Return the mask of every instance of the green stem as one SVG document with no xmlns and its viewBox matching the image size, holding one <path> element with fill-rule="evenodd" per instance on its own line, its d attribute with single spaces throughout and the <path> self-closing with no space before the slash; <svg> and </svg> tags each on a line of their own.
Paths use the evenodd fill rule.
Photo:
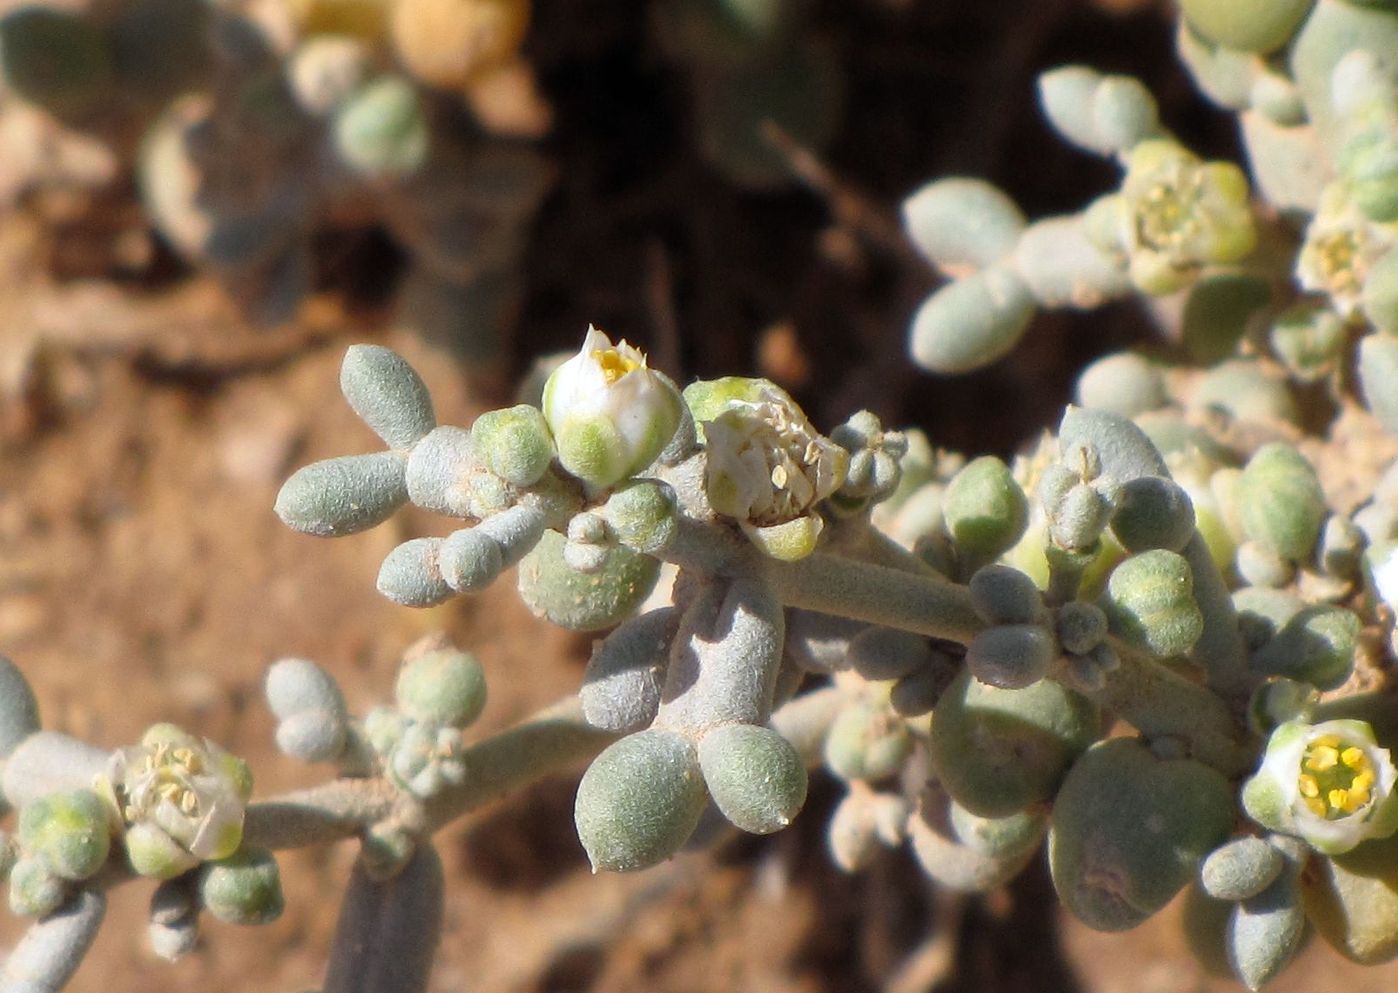
<svg viewBox="0 0 1398 993">
<path fill-rule="evenodd" d="M 939 577 L 917 574 L 857 560 L 819 553 L 792 564 L 770 563 L 769 575 L 784 602 L 792 606 L 967 644 L 988 625 L 973 610 L 967 588 Z M 1123 665 L 1107 675 L 1104 689 L 1089 695 L 1151 738 L 1174 737 L 1187 743 L 1190 754 L 1232 776 L 1250 765 L 1251 755 L 1242 742 L 1242 735 L 1224 703 L 1209 689 L 1177 675 L 1126 644 L 1113 641 Z"/>
</svg>

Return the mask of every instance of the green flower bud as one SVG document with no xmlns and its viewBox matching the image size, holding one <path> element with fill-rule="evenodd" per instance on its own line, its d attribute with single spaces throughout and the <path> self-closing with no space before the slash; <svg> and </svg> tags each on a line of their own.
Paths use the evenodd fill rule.
<svg viewBox="0 0 1398 993">
<path fill-rule="evenodd" d="M 1113 632 L 1158 656 L 1182 655 L 1188 652 L 1203 632 L 1204 621 L 1193 596 L 1193 578 L 1188 562 L 1176 553 L 1158 549 L 1132 556 L 1117 566 L 1110 576 L 1107 589 L 1099 603 L 1108 617 Z"/>
<path fill-rule="evenodd" d="M 582 573 L 570 567 L 563 558 L 564 537 L 554 531 L 545 531 L 537 545 L 520 563 L 518 582 L 521 597 L 535 614 L 569 630 L 590 631 L 612 626 L 633 612 L 651 592 L 659 576 L 659 561 L 621 546 L 612 547 L 602 568 L 594 573 Z"/>
<path fill-rule="evenodd" d="M 1315 0 L 1181 0 L 1184 15 L 1195 29 L 1215 43 L 1231 49 L 1265 54 L 1285 45 L 1304 20 Z"/>
<path fill-rule="evenodd" d="M 647 368 L 645 356 L 624 341 L 613 347 L 607 335 L 590 327 L 580 351 L 551 374 L 544 388 L 542 411 L 554 438 L 560 462 L 568 472 L 594 487 L 606 488 L 646 468 L 664 448 L 680 424 L 680 398 L 670 381 Z"/>
<path fill-rule="evenodd" d="M 1347 344 L 1348 333 L 1344 321 L 1327 306 L 1312 304 L 1299 304 L 1282 313 L 1272 325 L 1269 341 L 1273 351 L 1294 377 L 1303 382 L 1312 382 L 1325 377 L 1333 371 Z"/>
<path fill-rule="evenodd" d="M 1247 536 L 1282 557 L 1297 562 L 1308 562 L 1318 540 L 1327 510 L 1324 494 L 1313 466 L 1295 449 L 1283 443 L 1271 443 L 1258 450 L 1249 461 L 1239 483 L 1238 499 L 1242 525 Z"/>
<path fill-rule="evenodd" d="M 1303 97 L 1299 89 L 1291 79 L 1281 72 L 1264 69 L 1255 76 L 1250 93 L 1250 103 L 1257 112 L 1266 116 L 1271 122 L 1284 127 L 1297 127 L 1306 124 L 1306 111 Z"/>
<path fill-rule="evenodd" d="M 756 834 L 768 834 L 786 827 L 804 805 L 807 788 L 807 774 L 800 757 L 786 739 L 772 729 L 745 724 L 729 724 L 711 730 L 701 740 L 698 749 L 698 759 L 710 796 L 726 818 L 742 830 Z"/>
<path fill-rule="evenodd" d="M 381 757 L 385 758 L 395 749 L 403 734 L 411 722 L 391 707 L 375 707 L 363 719 L 363 729 L 371 748 Z"/>
<path fill-rule="evenodd" d="M 1134 417 L 1138 414 L 1164 407 L 1168 402 L 1162 373 L 1156 365 L 1141 355 L 1131 352 L 1122 352 L 1103 357 L 1088 365 L 1078 377 L 1075 393 L 1078 403 L 1084 407 L 1104 410 L 1125 417 Z"/>
<path fill-rule="evenodd" d="M 68 892 L 63 879 L 51 870 L 46 859 L 39 857 L 26 857 L 18 860 L 10 870 L 8 899 L 11 912 L 18 916 L 44 917 L 62 905 Z"/>
<path fill-rule="evenodd" d="M 1335 857 L 1312 859 L 1300 879 L 1307 916 L 1327 942 L 1348 959 L 1364 965 L 1374 965 L 1393 960 L 1398 953 L 1398 852 L 1398 836 L 1366 841 L 1347 853 Z"/>
<path fill-rule="evenodd" d="M 541 411 L 533 406 L 522 404 L 511 408 L 488 411 L 478 417 L 471 428 L 471 437 L 475 450 L 487 468 L 511 484 L 520 487 L 530 487 L 545 474 L 555 454 L 548 426 Z"/>
<path fill-rule="evenodd" d="M 253 925 L 269 923 L 279 917 L 284 907 L 278 866 L 271 852 L 260 848 L 244 847 L 231 856 L 205 864 L 200 870 L 199 891 L 203 906 L 216 918 L 230 924 Z"/>
<path fill-rule="evenodd" d="M 1038 624 L 997 625 L 978 633 L 969 644 L 965 661 L 972 675 L 981 682 L 1002 688 L 1015 689 L 1029 686 L 1043 678 L 1058 654 L 1058 647 L 1052 632 Z"/>
<path fill-rule="evenodd" d="M 933 653 L 932 660 L 925 668 L 898 679 L 891 688 L 889 700 L 894 711 L 904 718 L 911 719 L 929 714 L 959 671 L 961 661 L 945 653 Z"/>
<path fill-rule="evenodd" d="M 900 771 L 912 750 L 913 742 L 906 722 L 885 702 L 875 699 L 858 699 L 851 702 L 841 709 L 831 726 L 825 741 L 824 756 L 826 766 L 836 775 L 848 781 L 878 782 L 890 778 Z"/>
<path fill-rule="evenodd" d="M 982 684 L 965 671 L 945 690 L 933 713 L 930 743 L 932 761 L 948 793 L 970 811 L 984 817 L 1005 817 L 1052 798 L 1070 764 L 1101 732 L 1097 709 L 1085 698 L 1051 680 L 1042 680 L 1024 689 L 1008 690 Z"/>
<path fill-rule="evenodd" d="M 427 158 L 430 142 L 430 131 L 424 108 L 416 90 L 409 81 L 400 77 L 386 76 L 366 85 L 347 99 L 338 110 L 333 123 L 334 145 L 341 160 L 353 171 L 370 178 L 406 176 L 419 170 Z"/>
<path fill-rule="evenodd" d="M 450 787 L 460 785 L 466 779 L 466 766 L 462 755 L 463 747 L 459 729 L 421 724 L 412 722 L 405 727 L 387 761 L 388 770 L 400 787 L 419 799 L 430 799 Z"/>
<path fill-rule="evenodd" d="M 1116 538 L 1127 551 L 1136 553 L 1159 548 L 1180 553 L 1195 533 L 1195 519 L 1193 507 L 1188 495 L 1177 483 L 1166 477 L 1144 476 L 1125 482 L 1117 492 L 1111 525 Z"/>
<path fill-rule="evenodd" d="M 77 881 L 91 877 L 105 865 L 110 851 L 111 829 L 107 808 L 100 797 L 91 790 L 75 790 L 46 796 L 27 804 L 21 809 L 19 823 L 19 840 L 28 856 L 41 858 L 56 875 L 64 879 Z"/>
<path fill-rule="evenodd" d="M 428 725 L 457 728 L 463 728 L 473 723 L 480 714 L 486 702 L 486 685 L 482 666 L 472 655 L 447 647 L 419 652 L 409 648 L 395 684 L 395 700 L 400 712 L 411 719 Z"/>
<path fill-rule="evenodd" d="M 34 5 L 15 8 L 0 20 L 0 61 L 6 86 L 20 97 L 62 117 L 83 117 L 97 110 L 112 96 L 112 60 L 108 43 L 97 26 L 77 14 Z"/>
<path fill-rule="evenodd" d="M 283 522 L 297 531 L 321 537 L 335 537 L 361 532 L 382 523 L 407 501 L 406 462 L 398 452 L 379 452 L 365 455 L 342 456 L 314 463 L 298 470 L 281 487 L 274 509 Z"/>
<path fill-rule="evenodd" d="M 964 569 L 969 572 L 997 558 L 1015 544 L 1026 528 L 1028 520 L 1028 499 L 1004 462 L 993 456 L 982 456 L 971 461 L 952 479 L 943 496 L 943 512 L 947 530 L 962 557 Z"/>
<path fill-rule="evenodd" d="M 605 749 L 584 773 L 576 794 L 575 817 L 579 837 L 595 870 L 624 871 L 648 868 L 675 854 L 695 829 L 706 802 L 705 788 L 694 746 L 681 736 L 662 730 L 648 730 L 622 738 Z"/>
<path fill-rule="evenodd" d="M 1005 565 L 991 564 L 977 570 L 967 585 L 973 606 L 979 616 L 989 624 L 1012 624 L 1029 625 L 1043 620 L 1047 615 L 1041 592 L 1030 578 L 1018 570 Z"/>
<path fill-rule="evenodd" d="M 1281 875 L 1286 861 L 1278 850 L 1260 837 L 1245 836 L 1232 840 L 1216 849 L 1205 858 L 1200 867 L 1200 878 L 1204 891 L 1216 899 L 1237 902 L 1260 894 Z"/>
<path fill-rule="evenodd" d="M 981 179 L 954 177 L 930 182 L 904 201 L 901 208 L 904 228 L 919 251 L 933 264 L 944 270 L 967 266 L 981 268 L 994 264 L 1012 250 L 1026 224 L 1025 217 L 1013 200 L 997 187 Z"/>
<path fill-rule="evenodd" d="M 353 410 L 391 449 L 407 449 L 431 432 L 436 425 L 430 394 L 420 377 L 402 357 L 384 346 L 361 344 L 348 348 L 341 367 L 340 388 Z"/>
<path fill-rule="evenodd" d="M 1359 379 L 1366 406 L 1390 432 L 1398 433 L 1398 338 L 1384 334 L 1372 334 L 1361 340 L 1359 352 Z"/>
<path fill-rule="evenodd" d="M 1303 945 L 1306 934 L 1306 916 L 1295 869 L 1287 869 L 1261 893 L 1243 900 L 1233 911 L 1227 933 L 1229 959 L 1236 974 L 1250 990 L 1257 991 L 1282 971 L 1292 960 Z"/>
<path fill-rule="evenodd" d="M 1398 798 L 1393 795 L 1398 776 L 1386 750 L 1378 747 L 1367 722 L 1341 719 L 1312 724 L 1294 721 L 1281 725 L 1271 734 L 1258 772 L 1244 784 L 1241 798 L 1247 815 L 1268 829 L 1300 837 L 1319 851 L 1333 855 L 1348 851 L 1367 839 L 1388 837 L 1398 826 Z"/>
<path fill-rule="evenodd" d="M 1235 810 L 1231 785 L 1219 772 L 1191 759 L 1160 759 L 1136 739 L 1113 738 L 1094 745 L 1074 765 L 1055 798 L 1049 844 L 1050 866 L 1055 888 L 1068 909 L 1091 928 L 1107 931 L 1129 930 L 1165 906 L 1194 876 L 1202 857 L 1226 839 L 1233 825 Z"/>
<path fill-rule="evenodd" d="M 658 555 L 667 548 L 677 532 L 677 506 L 675 494 L 667 484 L 649 480 L 642 480 L 624 486 L 612 494 L 601 512 L 618 540 L 634 550 L 645 554 Z"/>
<path fill-rule="evenodd" d="M 112 755 L 106 778 L 113 805 L 126 826 L 127 857 L 138 874 L 170 879 L 203 860 L 215 860 L 229 856 L 241 842 L 245 806 L 252 790 L 252 777 L 244 762 L 208 741 L 192 736 L 171 724 L 155 724 L 145 733 L 140 745 L 119 750 Z"/>
<path fill-rule="evenodd" d="M 1079 601 L 1070 601 L 1059 607 L 1054 615 L 1056 635 L 1065 652 L 1081 655 L 1091 651 L 1102 643 L 1108 632 L 1108 623 L 1105 613 L 1096 605 Z"/>
<path fill-rule="evenodd" d="M 940 374 L 964 373 L 986 366 L 1009 353 L 1026 331 L 1035 311 L 1034 299 L 1024 281 L 1007 267 L 997 265 L 947 283 L 925 300 L 913 318 L 910 347 L 914 360 L 925 369 Z"/>
</svg>

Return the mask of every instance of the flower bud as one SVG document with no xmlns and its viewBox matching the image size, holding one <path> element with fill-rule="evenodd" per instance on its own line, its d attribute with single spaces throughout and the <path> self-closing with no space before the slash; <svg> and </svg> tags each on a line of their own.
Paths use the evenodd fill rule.
<svg viewBox="0 0 1398 993">
<path fill-rule="evenodd" d="M 444 539 L 428 537 L 412 539 L 397 546 L 383 559 L 376 582 L 376 589 L 390 600 L 404 606 L 423 607 L 432 606 L 450 599 L 456 592 L 442 575 L 439 562 Z"/>
<path fill-rule="evenodd" d="M 19 836 L 21 846 L 28 856 L 42 859 L 54 874 L 66 880 L 83 880 L 97 873 L 106 863 L 110 849 L 111 829 L 107 808 L 100 797 L 91 790 L 76 790 L 45 796 L 25 805 L 20 811 Z"/>
<path fill-rule="evenodd" d="M 1107 589 L 1099 604 L 1107 615 L 1113 632 L 1158 656 L 1182 655 L 1189 651 L 1203 632 L 1204 620 L 1194 599 L 1192 573 L 1186 559 L 1172 552 L 1157 549 L 1127 558 L 1112 572 Z"/>
<path fill-rule="evenodd" d="M 807 774 L 799 755 L 787 740 L 771 729 L 747 724 L 727 724 L 706 733 L 698 746 L 698 759 L 709 794 L 723 815 L 736 826 L 749 833 L 768 834 L 786 827 L 804 805 L 807 788 Z"/>
<path fill-rule="evenodd" d="M 544 390 L 542 411 L 554 438 L 560 462 L 568 472 L 596 488 L 606 488 L 648 467 L 674 434 L 680 423 L 680 398 L 669 381 L 647 368 L 645 356 L 624 341 L 613 347 L 607 335 L 590 327 L 580 352 L 551 373 Z"/>
<path fill-rule="evenodd" d="M 987 818 L 974 814 L 953 800 L 949 805 L 948 818 L 952 831 L 959 842 L 984 856 L 1001 860 L 1010 859 L 1033 851 L 1043 839 L 1048 827 L 1046 816 L 1040 812 L 1023 812 L 1000 818 Z"/>
<path fill-rule="evenodd" d="M 1086 654 L 1101 644 L 1107 635 L 1108 623 L 1104 612 L 1096 605 L 1078 601 L 1071 601 L 1059 607 L 1055 613 L 1055 632 L 1061 645 L 1066 652 L 1079 655 Z"/>
<path fill-rule="evenodd" d="M 1238 496 L 1242 524 L 1247 536 L 1283 558 L 1296 562 L 1308 562 L 1318 540 L 1327 511 L 1325 497 L 1314 468 L 1308 460 L 1293 448 L 1283 443 L 1271 443 L 1260 448 L 1249 461 L 1240 480 Z"/>
<path fill-rule="evenodd" d="M 310 711 L 327 712 L 344 716 L 347 712 L 343 697 L 335 680 L 319 666 L 309 660 L 294 658 L 285 658 L 273 664 L 268 670 L 265 681 L 265 694 L 273 714 L 283 721 L 299 713 Z"/>
<path fill-rule="evenodd" d="M 522 404 L 511 408 L 488 411 L 480 415 L 472 425 L 471 437 L 475 450 L 487 468 L 514 486 L 527 487 L 538 481 L 547 470 L 554 456 L 554 448 L 548 425 L 541 411 L 534 406 Z"/>
<path fill-rule="evenodd" d="M 216 918 L 230 924 L 255 925 L 269 923 L 281 915 L 284 903 L 277 864 L 271 852 L 259 848 L 245 847 L 228 857 L 205 864 L 200 871 L 199 890 L 204 907 Z"/>
<path fill-rule="evenodd" d="M 1386 750 L 1379 747 L 1367 722 L 1342 719 L 1313 724 L 1293 721 L 1280 726 L 1271 734 L 1258 772 L 1244 784 L 1242 795 L 1244 810 L 1255 822 L 1280 833 L 1298 836 L 1318 850 L 1330 855 L 1346 852 L 1368 838 L 1387 838 L 1398 826 L 1398 801 L 1393 792 L 1398 776 Z"/>
<path fill-rule="evenodd" d="M 1051 680 L 1042 680 L 1024 689 L 1002 689 L 980 683 L 965 671 L 943 694 L 933 713 L 930 747 L 932 762 L 947 791 L 957 802 L 981 817 L 1006 817 L 1052 797 L 1072 761 L 1100 734 L 1100 718 L 1094 705 L 1087 699 Z"/>
<path fill-rule="evenodd" d="M 641 480 L 618 489 L 609 498 L 601 512 L 619 542 L 643 554 L 658 555 L 666 549 L 677 532 L 677 506 L 674 491 L 666 484 L 649 480 Z"/>
<path fill-rule="evenodd" d="M 969 572 L 997 558 L 1016 543 L 1028 523 L 1028 500 L 1004 462 L 993 456 L 981 456 L 967 464 L 949 483 L 942 499 L 942 508 L 947 532 L 956 544 L 965 571 Z"/>
<path fill-rule="evenodd" d="M 429 799 L 451 786 L 458 785 L 464 781 L 466 774 L 461 737 L 458 729 L 409 722 L 404 728 L 387 760 L 388 770 L 399 786 L 419 799 Z"/>
<path fill-rule="evenodd" d="M 1348 330 L 1343 319 L 1328 306 L 1310 303 L 1293 306 L 1277 317 L 1270 330 L 1269 342 L 1273 351 L 1294 378 L 1304 382 L 1312 382 L 1322 379 L 1334 370 L 1347 345 Z"/>
<path fill-rule="evenodd" d="M 901 678 L 923 669 L 932 661 L 932 653 L 926 637 L 892 628 L 874 626 L 865 629 L 849 640 L 846 656 L 851 667 L 867 680 L 878 681 Z"/>
<path fill-rule="evenodd" d="M 1227 838 L 1236 816 L 1232 789 L 1226 778 L 1215 770 L 1191 759 L 1159 759 L 1139 740 L 1113 737 L 1090 748 L 1074 765 L 1055 798 L 1050 836 L 1050 866 L 1055 888 L 1068 909 L 1091 928 L 1107 931 L 1128 930 L 1161 909 L 1194 877 L 1201 858 Z"/>
<path fill-rule="evenodd" d="M 486 702 L 486 685 L 482 667 L 473 656 L 450 647 L 443 647 L 419 654 L 410 648 L 395 683 L 395 699 L 400 712 L 411 719 L 425 724 L 442 727 L 465 728 L 478 717 Z"/>
<path fill-rule="evenodd" d="M 1028 576 L 1016 569 L 1005 565 L 991 564 L 980 569 L 969 579 L 968 588 L 973 606 L 979 616 L 989 624 L 1034 624 L 1048 616 L 1040 590 Z"/>
<path fill-rule="evenodd" d="M 194 950 L 199 939 L 199 915 L 200 907 L 193 880 L 189 875 L 161 882 L 155 889 L 151 897 L 147 935 L 152 949 L 157 956 L 169 962 L 177 961 Z"/>
<path fill-rule="evenodd" d="M 595 870 L 623 871 L 647 868 L 673 856 L 695 829 L 706 802 L 705 786 L 693 745 L 676 733 L 649 729 L 620 739 L 602 752 L 583 775 L 576 794 L 575 817 L 579 837 Z"/>
<path fill-rule="evenodd" d="M 8 901 L 11 912 L 18 916 L 44 917 L 62 905 L 68 892 L 63 879 L 50 869 L 46 859 L 39 857 L 25 857 L 19 859 L 10 870 Z"/>
<path fill-rule="evenodd" d="M 1084 407 L 1103 410 L 1125 417 L 1130 417 L 1166 406 L 1168 399 L 1163 376 L 1158 366 L 1141 355 L 1131 352 L 1121 352 L 1103 357 L 1088 365 L 1078 377 L 1076 388 L 1077 402 Z"/>
</svg>

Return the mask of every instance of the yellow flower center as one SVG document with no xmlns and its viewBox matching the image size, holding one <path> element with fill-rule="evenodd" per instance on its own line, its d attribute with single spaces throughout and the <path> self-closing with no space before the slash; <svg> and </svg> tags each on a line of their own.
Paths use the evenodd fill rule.
<svg viewBox="0 0 1398 993">
<path fill-rule="evenodd" d="M 160 799 L 168 800 L 185 815 L 196 815 L 200 809 L 200 799 L 190 780 L 205 770 L 203 756 L 188 747 L 174 747 L 167 743 L 160 743 L 153 746 L 140 761 L 134 780 L 128 791 L 128 801 L 123 810 L 126 819 L 133 823 Z"/>
<path fill-rule="evenodd" d="M 1318 816 L 1334 820 L 1355 814 L 1369 804 L 1376 777 L 1371 761 L 1363 749 L 1345 743 L 1337 734 L 1319 736 L 1308 745 L 1302 758 L 1298 786 L 1304 802 Z"/>
<path fill-rule="evenodd" d="M 1158 251 L 1184 252 L 1199 235 L 1201 228 L 1199 209 L 1203 196 L 1202 178 L 1198 170 L 1181 168 L 1168 179 L 1154 183 L 1136 205 L 1137 234 L 1141 244 Z"/>
<path fill-rule="evenodd" d="M 1357 293 L 1361 287 L 1361 275 L 1359 267 L 1361 245 L 1355 232 L 1346 230 L 1331 234 L 1320 239 L 1315 247 L 1317 266 L 1325 286 L 1333 293 Z"/>
<path fill-rule="evenodd" d="M 608 385 L 613 384 L 627 374 L 640 367 L 639 363 L 627 357 L 614 347 L 594 353 Z"/>
</svg>

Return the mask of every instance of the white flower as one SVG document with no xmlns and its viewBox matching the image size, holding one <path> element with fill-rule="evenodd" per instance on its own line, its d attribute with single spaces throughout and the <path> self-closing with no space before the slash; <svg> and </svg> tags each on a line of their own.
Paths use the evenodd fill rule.
<svg viewBox="0 0 1398 993">
<path fill-rule="evenodd" d="M 667 379 L 647 368 L 645 355 L 623 341 L 614 347 L 607 336 L 591 326 L 579 353 L 554 371 L 544 387 L 542 407 L 557 448 L 560 462 L 568 472 L 598 489 L 610 486 L 647 467 L 670 440 L 680 423 L 681 399 Z"/>
<path fill-rule="evenodd" d="M 1335 311 L 1347 319 L 1353 318 L 1360 309 L 1365 282 L 1372 264 L 1398 243 L 1398 223 L 1377 223 L 1370 220 L 1352 200 L 1342 185 L 1332 184 L 1322 192 L 1320 206 L 1307 229 L 1305 239 L 1297 258 L 1296 279 L 1303 290 L 1327 294 Z"/>
<path fill-rule="evenodd" d="M 1312 725 L 1297 721 L 1281 724 L 1271 735 L 1259 771 L 1243 786 L 1243 806 L 1251 818 L 1270 830 L 1299 836 L 1320 852 L 1333 855 L 1347 852 L 1366 839 L 1389 837 L 1398 827 L 1398 799 L 1393 791 L 1398 777 L 1388 751 L 1379 747 L 1367 722 L 1341 719 Z"/>
<path fill-rule="evenodd" d="M 202 861 L 223 859 L 235 852 L 241 843 L 244 813 L 251 790 L 251 773 L 241 760 L 208 741 L 194 737 L 169 723 L 151 726 L 138 746 L 119 749 L 111 758 L 103 790 L 126 828 L 127 855 L 137 873 L 167 879 L 188 870 Z"/>
<path fill-rule="evenodd" d="M 844 481 L 849 452 L 817 432 L 789 396 L 769 383 L 755 390 L 756 400 L 729 399 L 713 418 L 703 422 L 707 462 L 704 488 L 715 512 L 739 521 L 747 534 L 767 553 L 782 559 L 799 558 L 813 550 L 823 522 L 814 506 L 834 493 Z"/>
</svg>

